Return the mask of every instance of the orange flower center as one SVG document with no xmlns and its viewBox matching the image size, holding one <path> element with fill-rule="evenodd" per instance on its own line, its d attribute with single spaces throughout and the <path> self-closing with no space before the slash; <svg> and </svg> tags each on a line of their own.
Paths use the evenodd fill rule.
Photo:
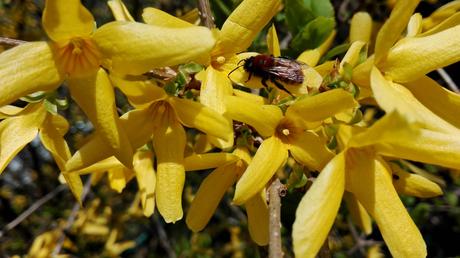
<svg viewBox="0 0 460 258">
<path fill-rule="evenodd" d="M 294 142 L 303 131 L 304 130 L 300 127 L 293 121 L 287 118 L 284 118 L 278 125 L 275 132 L 275 136 L 282 140 L 285 143 L 290 143 Z"/>
<path fill-rule="evenodd" d="M 92 40 L 88 38 L 74 38 L 64 43 L 58 43 L 57 48 L 58 64 L 64 73 L 70 76 L 81 76 L 96 72 L 100 65 L 100 54 L 96 46 Z"/>
</svg>

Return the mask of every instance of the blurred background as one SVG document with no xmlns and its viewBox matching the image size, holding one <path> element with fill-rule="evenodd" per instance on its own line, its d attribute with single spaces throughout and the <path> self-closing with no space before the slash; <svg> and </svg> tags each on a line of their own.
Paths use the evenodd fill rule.
<svg viewBox="0 0 460 258">
<path fill-rule="evenodd" d="M 245 212 L 239 207 L 231 205 L 232 192 L 228 193 L 206 229 L 199 233 L 192 233 L 182 220 L 174 224 L 167 224 L 155 213 L 151 218 L 145 218 L 139 208 L 139 201 L 136 197 L 137 189 L 136 182 L 130 182 L 121 194 L 111 189 L 105 176 L 93 176 L 90 190 L 86 198 L 84 207 L 80 209 L 66 187 L 59 187 L 58 170 L 51 156 L 36 138 L 10 164 L 0 177 L 0 258 L 27 255 L 31 257 L 40 257 L 39 249 L 54 248 L 55 242 L 62 241 L 61 253 L 66 253 L 70 257 L 267 257 L 267 248 L 257 246 L 249 237 Z M 422 233 L 428 246 L 429 257 L 460 257 L 460 208 L 459 204 L 460 190 L 460 173 L 427 164 L 410 163 L 418 168 L 430 172 L 444 189 L 444 196 L 424 200 L 402 195 L 403 201 Z M 45 2 L 41 0 L 0 0 L 0 36 L 28 41 L 47 40 L 41 25 L 41 14 Z M 329 240 L 333 257 L 364 257 L 381 252 L 381 256 L 390 256 L 385 247 L 377 248 L 382 241 L 379 231 L 374 224 L 374 233 L 366 237 L 350 223 L 345 208 L 339 214 Z M 356 11 L 368 11 L 376 22 L 383 21 L 391 11 L 392 1 L 350 0 L 341 1 L 333 0 L 338 34 L 335 40 L 336 45 L 341 44 L 347 40 L 350 19 Z M 197 1 L 161 0 L 153 1 L 123 0 L 135 19 L 140 22 L 143 7 L 155 7 L 177 16 L 190 12 L 197 6 Z M 297 204 L 305 192 L 293 189 L 282 201 L 283 241 L 286 257 L 292 257 L 290 232 Z M 75 149 L 85 136 L 93 130 L 91 125 L 75 104 L 62 113 L 69 120 L 71 127 L 66 137 L 70 145 Z M 219 28 L 240 0 L 210 0 L 216 24 Z M 82 1 L 95 17 L 98 27 L 114 19 L 105 1 Z M 201 182 L 208 172 L 200 173 L 188 173 L 184 193 L 184 208 L 185 212 Z M 422 1 L 417 10 L 425 17 L 447 1 Z M 285 22 L 285 14 L 279 13 L 274 20 L 281 41 L 289 35 Z M 251 48 L 256 51 L 266 52 L 265 34 L 263 31 Z M 445 69 L 459 85 L 459 65 L 455 64 Z M 18 216 L 32 205 L 37 205 L 38 209 L 25 219 L 18 221 Z M 64 232 L 65 238 L 56 228 L 67 226 L 72 215 L 76 219 Z M 124 109 L 127 104 L 125 99 L 119 94 L 117 100 L 120 108 Z M 36 239 L 41 240 L 39 248 L 29 253 Z M 438 73 L 434 72 L 429 75 L 444 85 Z M 7 45 L 0 45 L 0 51 L 7 49 Z M 66 95 L 65 89 L 61 89 L 59 94 Z"/>
</svg>

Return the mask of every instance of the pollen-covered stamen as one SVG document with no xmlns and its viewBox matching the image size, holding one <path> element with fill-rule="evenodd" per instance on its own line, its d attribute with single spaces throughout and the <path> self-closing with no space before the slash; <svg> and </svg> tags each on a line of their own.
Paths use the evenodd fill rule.
<svg viewBox="0 0 460 258">
<path fill-rule="evenodd" d="M 275 136 L 282 140 L 285 143 L 290 143 L 294 141 L 303 131 L 303 129 L 299 126 L 292 120 L 287 118 L 284 118 L 278 125 L 275 132 Z"/>
<path fill-rule="evenodd" d="M 85 75 L 97 71 L 100 64 L 100 54 L 96 46 L 92 40 L 88 38 L 74 38 L 64 43 L 57 43 L 57 56 L 58 64 L 62 70 L 64 72 L 70 76 L 78 76 Z"/>
</svg>

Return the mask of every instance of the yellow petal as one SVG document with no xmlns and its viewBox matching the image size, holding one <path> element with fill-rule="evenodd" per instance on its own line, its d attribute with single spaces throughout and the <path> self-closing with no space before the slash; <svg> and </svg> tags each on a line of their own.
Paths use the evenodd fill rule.
<svg viewBox="0 0 460 258">
<path fill-rule="evenodd" d="M 153 113 L 151 109 L 145 109 L 141 110 L 134 110 L 127 113 L 121 117 L 120 122 L 126 132 L 133 149 L 136 149 L 145 144 L 151 137 L 155 123 L 153 119 Z M 110 147 L 103 141 L 101 137 L 96 134 L 76 152 L 66 164 L 66 171 L 76 171 L 110 157 L 113 153 Z"/>
<path fill-rule="evenodd" d="M 235 183 L 238 174 L 242 172 L 244 168 L 236 166 L 236 163 L 225 165 L 216 169 L 205 178 L 201 184 L 191 204 L 187 214 L 186 221 L 188 228 L 195 232 L 201 231 L 208 223 L 215 211 L 220 201 L 230 186 L 231 186 Z"/>
<path fill-rule="evenodd" d="M 377 121 L 374 125 L 364 132 L 356 135 L 349 142 L 349 147 L 360 147 L 371 146 L 381 155 L 417 161 L 449 167 L 456 168 L 460 168 L 460 133 L 446 133 L 433 131 L 420 128 L 415 124 L 411 124 L 397 113 L 392 113 Z"/>
<path fill-rule="evenodd" d="M 183 28 L 195 26 L 185 21 L 156 8 L 148 7 L 149 8 L 144 8 L 143 11 L 142 15 L 143 19 L 146 24 L 165 27 L 174 28 Z"/>
<path fill-rule="evenodd" d="M 340 153 L 323 169 L 309 190 L 303 197 L 298 206 L 296 212 L 296 218 L 293 227 L 292 235 L 294 252 L 296 257 L 315 257 L 321 247 L 326 239 L 333 224 L 340 205 L 345 186 L 345 165 L 344 154 Z"/>
<path fill-rule="evenodd" d="M 72 97 L 84 111 L 89 118 L 98 133 L 104 141 L 113 151 L 114 156 L 127 167 L 132 167 L 132 162 L 133 150 L 126 134 L 120 123 L 116 108 L 114 90 L 106 73 L 102 68 L 95 75 L 86 77 L 76 78 L 69 79 L 69 86 Z"/>
<path fill-rule="evenodd" d="M 275 26 L 273 23 L 269 30 L 267 36 L 267 44 L 269 51 L 270 54 L 276 57 L 281 56 L 280 45 L 279 47 L 279 42 Z"/>
<path fill-rule="evenodd" d="M 407 30 L 406 37 L 413 37 L 421 33 L 422 29 L 422 20 L 423 18 L 421 14 L 420 13 L 416 13 L 412 15 L 407 26 Z"/>
<path fill-rule="evenodd" d="M 422 33 L 418 35 L 418 36 L 422 37 L 434 34 L 455 26 L 460 25 L 460 12 L 458 12 L 450 16 L 446 19 L 434 27 L 429 30 Z"/>
<path fill-rule="evenodd" d="M 265 137 L 273 135 L 276 127 L 282 118 L 282 113 L 280 109 L 276 106 L 272 105 L 259 105 L 245 99 L 237 97 L 230 96 L 225 99 L 225 103 L 227 108 L 225 115 L 235 120 L 246 123 L 250 125 L 256 129 L 258 133 Z"/>
<path fill-rule="evenodd" d="M 0 107 L 0 119 L 6 119 L 4 118 L 12 117 L 18 115 L 22 110 L 23 112 L 23 108 L 18 107 L 11 105 L 5 105 L 7 106 Z"/>
<path fill-rule="evenodd" d="M 401 114 L 409 121 L 418 122 L 423 124 L 425 128 L 446 132 L 456 132 L 459 130 L 436 115 L 422 104 L 413 96 L 409 90 L 398 84 L 387 81 L 382 75 L 378 69 L 373 68 L 371 75 L 371 83 L 372 89 L 375 99 L 379 105 L 385 112 L 390 113 L 396 110 Z"/>
<path fill-rule="evenodd" d="M 358 200 L 375 220 L 390 251 L 393 257 L 426 257 L 426 246 L 422 237 L 419 231 L 406 210 L 393 186 L 390 172 L 382 160 L 374 158 L 367 153 L 363 152 L 348 152 L 347 171 L 347 190 L 352 192 Z"/>
<path fill-rule="evenodd" d="M 357 66 L 353 69 L 352 78 L 352 82 L 361 87 L 364 87 L 369 88 L 370 86 L 370 75 L 371 71 L 374 66 L 374 56 L 371 56 L 365 61 Z"/>
<path fill-rule="evenodd" d="M 318 49 L 315 49 L 311 50 L 307 50 L 301 53 L 297 59 L 299 61 L 303 62 L 312 67 L 317 65 L 321 57 L 321 54 L 319 50 Z"/>
<path fill-rule="evenodd" d="M 70 0 L 66 1 L 54 0 L 47 0 L 45 6 L 42 18 L 43 27 L 49 37 L 55 42 L 66 40 L 77 37 L 85 37 L 91 34 L 95 26 L 95 22 L 92 15 L 80 2 L 80 0 Z"/>
<path fill-rule="evenodd" d="M 260 193 L 251 198 L 244 204 L 245 206 L 248 219 L 248 229 L 251 237 L 259 246 L 263 246 L 268 245 L 269 239 L 269 209 L 266 201 L 265 188 Z"/>
<path fill-rule="evenodd" d="M 218 42 L 217 42 L 216 47 L 213 51 L 213 55 L 217 56 L 227 54 L 235 54 L 244 51 L 249 47 L 256 36 L 278 11 L 281 5 L 281 0 L 268 0 L 264 1 L 254 0 L 245 0 L 235 9 L 227 19 L 222 27 Z"/>
<path fill-rule="evenodd" d="M 57 69 L 51 48 L 46 42 L 34 42 L 23 44 L 3 52 L 0 55 L 0 83 L 1 87 L 0 96 L 0 107 L 11 103 L 19 98 L 38 91 L 49 91 L 57 88 L 64 78 Z"/>
<path fill-rule="evenodd" d="M 460 128 L 460 118 L 458 115 L 457 111 L 460 110 L 460 95 L 452 92 L 439 85 L 437 82 L 426 76 L 424 76 L 414 81 L 404 84 L 405 87 L 409 89 L 414 96 L 425 106 L 434 113 L 458 128 Z"/>
<path fill-rule="evenodd" d="M 305 131 L 302 135 L 289 145 L 289 150 L 292 156 L 299 162 L 311 169 L 319 171 L 335 156 L 326 146 L 326 142 L 313 132 Z"/>
<path fill-rule="evenodd" d="M 460 61 L 460 38 L 452 35 L 460 35 L 460 25 L 456 26 L 434 34 L 424 37 L 419 37 L 407 38 L 398 43 L 394 48 L 392 48 L 388 55 L 387 61 L 379 67 L 385 72 L 386 76 L 397 82 L 407 82 L 412 81 L 434 70 Z"/>
<path fill-rule="evenodd" d="M 394 44 L 401 36 L 401 34 L 404 30 L 413 12 L 418 4 L 420 0 L 407 0 L 403 1 L 398 1 L 392 11 L 388 20 L 384 24 L 377 35 L 375 49 L 375 63 L 379 64 L 384 61 L 390 49 Z"/>
<path fill-rule="evenodd" d="M 131 15 L 126 7 L 122 1 L 123 0 L 109 0 L 107 3 L 116 21 L 134 21 L 133 17 Z"/>
<path fill-rule="evenodd" d="M 401 194 L 413 196 L 421 198 L 429 198 L 441 195 L 443 194 L 441 187 L 435 183 L 424 177 L 416 174 L 410 173 L 402 169 L 398 165 L 389 163 L 393 173 L 393 184 L 397 192 Z"/>
<path fill-rule="evenodd" d="M 345 199 L 348 209 L 348 210 L 354 223 L 367 235 L 371 234 L 372 232 L 372 222 L 370 216 L 360 202 L 356 199 L 352 193 L 346 192 L 345 191 L 344 198 Z"/>
<path fill-rule="evenodd" d="M 48 114 L 40 129 L 40 137 L 41 141 L 44 146 L 52 155 L 58 166 L 61 171 L 65 171 L 65 164 L 71 156 L 69 148 L 66 142 L 63 137 L 67 131 L 69 127 L 69 125 L 65 118 L 59 115 Z"/>
<path fill-rule="evenodd" d="M 207 28 L 195 26 L 184 28 L 170 28 L 130 22 L 112 22 L 103 26 L 95 32 L 93 38 L 106 59 L 102 62 L 105 66 L 116 73 L 138 75 L 142 74 L 153 68 L 172 66 L 193 61 L 200 63 L 207 63 L 210 58 L 209 53 L 214 45 L 215 40 L 211 31 Z"/>
<path fill-rule="evenodd" d="M 268 104 L 268 100 L 265 98 L 261 96 L 257 95 L 244 91 L 236 89 L 234 89 L 233 92 L 234 95 L 238 97 L 245 98 L 253 103 L 261 105 Z"/>
<path fill-rule="evenodd" d="M 458 1 L 452 1 L 448 3 L 435 10 L 429 17 L 424 19 L 423 22 L 423 26 L 425 30 L 432 28 L 433 26 L 437 26 L 440 23 L 446 20 L 447 17 L 450 17 L 454 15 L 459 9 L 460 11 L 460 2 Z"/>
<path fill-rule="evenodd" d="M 141 203 L 143 210 L 144 216 L 149 217 L 153 214 L 155 205 L 155 196 L 156 176 L 155 171 L 153 167 L 153 163 L 152 158 L 153 154 L 149 151 L 137 151 L 134 157 L 133 163 L 139 190 L 141 197 Z"/>
<path fill-rule="evenodd" d="M 122 91 L 127 97 L 131 105 L 137 108 L 145 108 L 149 106 L 153 101 L 166 98 L 167 95 L 163 89 L 159 87 L 156 83 L 151 80 L 147 80 L 144 76 L 130 76 L 122 77 L 115 75 L 110 75 L 110 79 L 114 85 Z"/>
<path fill-rule="evenodd" d="M 300 119 L 306 122 L 312 122 L 321 121 L 336 114 L 346 110 L 357 106 L 358 104 L 350 93 L 345 91 L 341 89 L 337 89 L 329 91 L 312 96 L 306 96 L 296 102 L 288 108 L 286 112 L 286 116 L 294 118 Z"/>
<path fill-rule="evenodd" d="M 41 103 L 39 104 L 34 104 L 27 106 L 23 113 L 20 116 L 8 118 L 0 122 L 0 174 L 8 164 L 16 155 L 23 148 L 37 136 L 39 128 L 45 118 L 46 112 Z"/>
<path fill-rule="evenodd" d="M 367 43 L 369 43 L 372 32 L 372 19 L 370 15 L 366 12 L 359 12 L 354 14 L 351 20 L 350 33 L 350 42 L 361 41 Z"/>
<path fill-rule="evenodd" d="M 233 163 L 239 160 L 238 156 L 229 153 L 225 153 L 216 153 L 198 154 L 194 154 L 185 158 L 184 161 L 184 166 L 186 171 L 191 171 L 208 169 L 217 167 Z"/>
<path fill-rule="evenodd" d="M 354 41 L 348 50 L 340 63 L 339 73 L 342 74 L 344 73 L 343 67 L 345 63 L 346 63 L 352 66 L 350 67 L 355 67 L 359 59 L 362 49 L 366 44 L 366 42 L 362 41 Z"/>
<path fill-rule="evenodd" d="M 67 185 L 81 207 L 83 205 L 81 199 L 81 197 L 83 193 L 83 184 L 81 179 L 79 175 L 77 174 L 75 174 L 63 172 L 62 174 L 64 178 Z"/>
<path fill-rule="evenodd" d="M 224 98 L 229 95 L 232 95 L 232 86 L 230 81 L 225 73 L 217 70 L 210 66 L 206 70 L 205 75 L 206 75 L 202 82 L 200 92 L 200 102 L 204 105 L 216 111 L 221 114 L 225 113 L 225 109 Z M 216 138 L 211 136 L 209 139 L 213 144 L 219 147 L 224 149 L 233 146 L 233 137 L 226 141 L 222 139 Z M 230 118 L 228 122 L 231 123 Z"/>
<path fill-rule="evenodd" d="M 252 161 L 236 185 L 235 194 L 233 200 L 234 204 L 243 204 L 262 190 L 275 173 L 286 161 L 288 156 L 288 152 L 285 145 L 276 137 L 270 137 L 263 142 L 257 151 Z"/>
<path fill-rule="evenodd" d="M 212 109 L 205 106 L 197 102 L 190 100 L 173 97 L 168 99 L 169 103 L 173 106 L 178 117 L 181 122 L 188 127 L 195 128 L 211 136 L 221 138 L 227 141 L 233 139 L 233 129 L 231 121 Z"/>
<path fill-rule="evenodd" d="M 77 170 L 69 170 L 65 172 L 70 173 L 76 173 L 81 175 L 85 174 L 94 173 L 98 173 L 105 172 L 111 169 L 120 169 L 124 167 L 123 164 L 118 161 L 114 156 L 109 156 L 111 157 L 106 158 L 88 166 L 80 168 Z M 68 162 L 67 167 L 66 166 L 67 169 L 69 163 Z"/>
<path fill-rule="evenodd" d="M 176 119 L 172 109 L 167 108 L 158 121 L 162 122 L 155 128 L 153 135 L 153 144 L 157 160 L 157 176 L 156 199 L 158 210 L 167 223 L 173 222 L 174 223 L 182 218 L 183 214 L 182 207 L 182 192 L 185 180 L 185 172 L 183 164 L 186 137 L 184 129 L 180 123 Z"/>
<path fill-rule="evenodd" d="M 108 177 L 110 188 L 118 192 L 120 194 L 125 187 L 128 180 L 125 176 L 125 167 L 116 167 L 108 170 Z"/>
</svg>

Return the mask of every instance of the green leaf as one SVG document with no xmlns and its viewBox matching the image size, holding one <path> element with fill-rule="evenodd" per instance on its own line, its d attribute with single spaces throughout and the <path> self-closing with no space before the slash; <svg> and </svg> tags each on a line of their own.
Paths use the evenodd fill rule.
<svg viewBox="0 0 460 258">
<path fill-rule="evenodd" d="M 304 0 L 285 0 L 285 12 L 287 25 L 289 30 L 293 35 L 297 35 L 302 28 L 311 21 L 315 18 L 315 16 L 309 7 L 305 4 Z"/>
<path fill-rule="evenodd" d="M 179 70 L 186 74 L 195 74 L 203 70 L 203 66 L 200 65 L 192 62 L 187 64 L 179 66 Z"/>
<path fill-rule="evenodd" d="M 319 63 L 323 63 L 323 62 L 331 59 L 336 56 L 340 55 L 344 53 L 349 49 L 350 45 L 349 43 L 345 43 L 335 47 L 326 53 L 321 59 Z"/>
<path fill-rule="evenodd" d="M 303 27 L 301 31 L 293 38 L 290 45 L 297 55 L 301 52 L 307 49 L 313 49 L 321 45 L 327 38 L 335 27 L 335 22 L 334 18 L 318 17 Z"/>
<path fill-rule="evenodd" d="M 44 101 L 44 105 L 47 111 L 55 115 L 59 112 L 58 111 L 57 105 L 46 99 Z"/>
<path fill-rule="evenodd" d="M 334 17 L 334 9 L 330 1 L 328 0 L 304 0 L 304 3 L 308 6 L 315 16 Z"/>
</svg>

